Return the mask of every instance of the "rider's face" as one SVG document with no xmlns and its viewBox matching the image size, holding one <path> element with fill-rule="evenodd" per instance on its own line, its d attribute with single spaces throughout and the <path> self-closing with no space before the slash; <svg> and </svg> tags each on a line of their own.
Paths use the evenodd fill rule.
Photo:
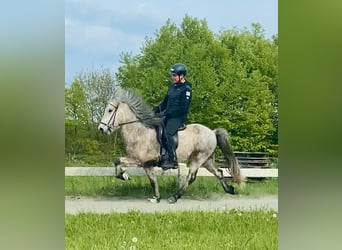
<svg viewBox="0 0 342 250">
<path fill-rule="evenodd" d="M 183 79 L 183 75 L 172 74 L 171 76 L 173 84 L 174 83 L 182 82 L 180 81 Z"/>
</svg>

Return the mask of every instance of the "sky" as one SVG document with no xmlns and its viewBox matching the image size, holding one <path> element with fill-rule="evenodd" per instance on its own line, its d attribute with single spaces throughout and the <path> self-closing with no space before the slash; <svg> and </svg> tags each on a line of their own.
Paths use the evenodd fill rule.
<svg viewBox="0 0 342 250">
<path fill-rule="evenodd" d="M 245 0 L 241 1 L 223 0 L 202 1 L 198 0 L 128 0 L 124 1 L 114 0 L 65 0 L 65 84 L 70 84 L 79 72 L 90 72 L 103 69 L 109 69 L 113 74 L 120 65 L 120 54 L 125 53 L 139 54 L 146 37 L 155 38 L 156 31 L 166 24 L 167 19 L 179 26 L 185 15 L 207 21 L 208 27 L 217 35 L 221 29 L 227 30 L 232 29 L 242 30 L 246 28 L 250 30 L 252 23 L 259 23 L 264 30 L 265 37 L 269 38 L 278 33 L 278 0 Z"/>
</svg>

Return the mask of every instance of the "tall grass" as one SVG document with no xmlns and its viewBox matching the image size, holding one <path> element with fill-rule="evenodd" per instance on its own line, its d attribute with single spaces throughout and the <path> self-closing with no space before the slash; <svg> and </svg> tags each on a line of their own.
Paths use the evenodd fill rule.
<svg viewBox="0 0 342 250">
<path fill-rule="evenodd" d="M 109 214 L 90 214 L 86 213 L 75 215 L 66 215 L 65 224 L 65 249 L 80 250 L 94 250 L 99 249 L 103 250 L 116 249 L 153 249 L 159 250 L 178 249 L 194 249 L 198 250 L 219 249 L 232 249 L 236 250 L 243 249 L 278 249 L 278 213 L 274 211 L 245 211 L 232 210 L 221 212 L 213 212 L 193 211 L 158 213 L 143 213 L 135 211 L 131 211 L 126 214 L 115 213 Z"/>
<path fill-rule="evenodd" d="M 139 198 L 153 195 L 153 190 L 146 176 L 137 176 L 128 181 L 119 180 L 113 177 L 65 177 L 65 194 L 69 196 L 89 196 L 128 197 L 134 197 Z M 215 177 L 197 177 L 194 183 L 189 186 L 185 193 L 184 197 L 205 198 L 215 196 L 226 195 L 223 190 L 220 184 Z M 276 195 L 278 192 L 278 182 L 277 178 L 270 178 L 259 182 L 251 183 L 247 183 L 243 188 L 238 190 L 239 194 L 243 195 L 258 196 L 267 194 L 268 195 Z M 160 187 L 160 192 L 162 197 L 167 197 L 176 192 L 178 185 L 178 178 L 171 176 L 158 177 L 158 183 Z"/>
</svg>

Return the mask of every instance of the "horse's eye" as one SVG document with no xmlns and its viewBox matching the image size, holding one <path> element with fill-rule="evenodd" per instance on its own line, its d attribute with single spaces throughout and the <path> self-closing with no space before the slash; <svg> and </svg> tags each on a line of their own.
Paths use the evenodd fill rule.
<svg viewBox="0 0 342 250">
<path fill-rule="evenodd" d="M 110 113 L 114 110 L 111 109 L 109 109 L 108 112 Z"/>
</svg>

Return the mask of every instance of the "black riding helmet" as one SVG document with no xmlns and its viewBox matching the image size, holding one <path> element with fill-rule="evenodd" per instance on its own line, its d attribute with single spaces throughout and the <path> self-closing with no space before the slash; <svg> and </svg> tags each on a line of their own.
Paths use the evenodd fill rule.
<svg viewBox="0 0 342 250">
<path fill-rule="evenodd" d="M 187 72 L 186 66 L 183 64 L 174 64 L 171 68 L 170 70 L 171 74 L 183 75 L 182 74 L 185 76 Z"/>
</svg>

